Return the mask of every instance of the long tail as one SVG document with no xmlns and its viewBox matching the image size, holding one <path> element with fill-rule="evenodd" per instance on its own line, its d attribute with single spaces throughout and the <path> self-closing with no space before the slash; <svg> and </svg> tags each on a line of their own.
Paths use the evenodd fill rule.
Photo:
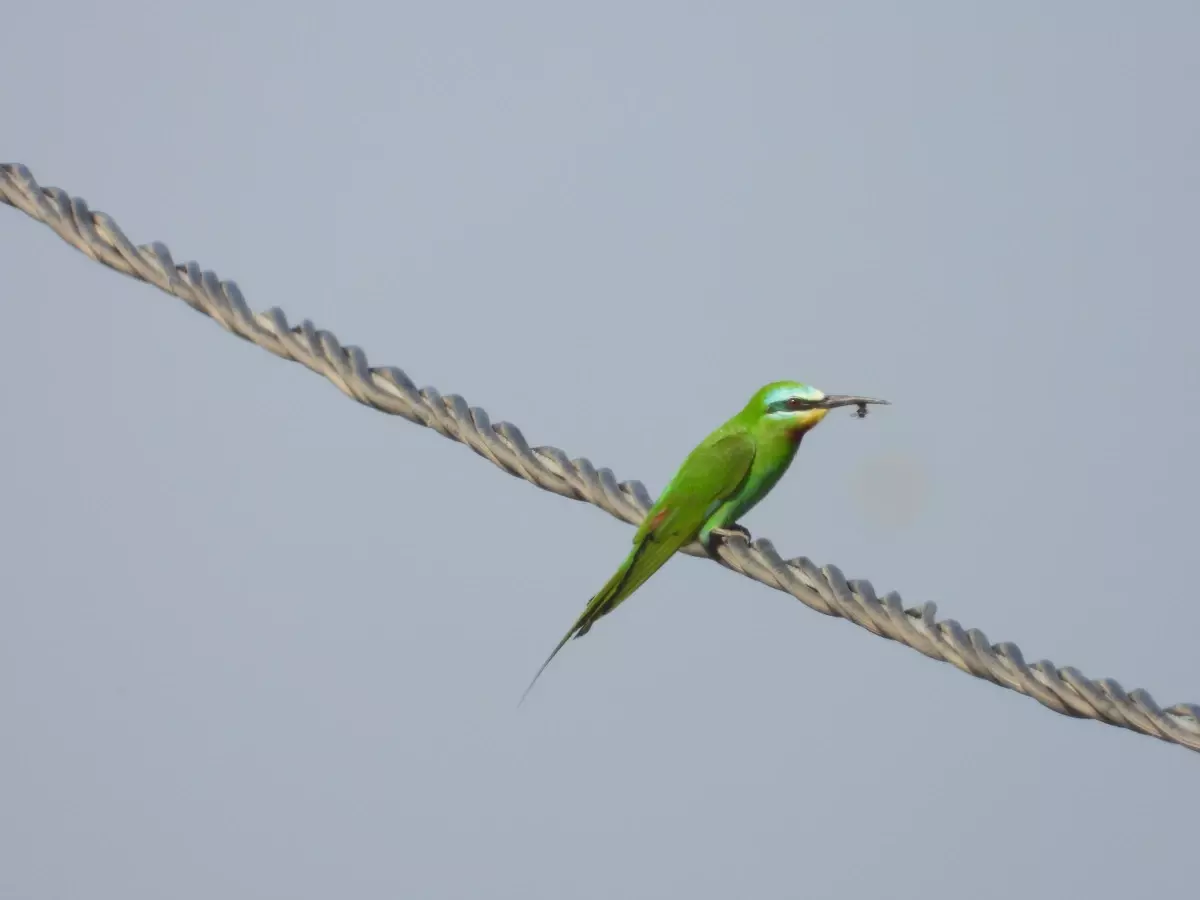
<svg viewBox="0 0 1200 900">
<path fill-rule="evenodd" d="M 589 602 L 584 611 L 560 641 L 539 669 L 522 696 L 518 706 L 522 704 L 540 676 L 569 639 L 581 637 L 588 632 L 596 621 L 614 609 L 639 587 L 666 562 L 676 550 L 675 542 L 663 543 L 647 537 L 635 547 L 620 567 L 605 585 Z"/>
</svg>

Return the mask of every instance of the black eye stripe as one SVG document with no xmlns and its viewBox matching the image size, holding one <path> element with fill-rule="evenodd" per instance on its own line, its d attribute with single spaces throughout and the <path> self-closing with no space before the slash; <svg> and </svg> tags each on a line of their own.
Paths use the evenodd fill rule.
<svg viewBox="0 0 1200 900">
<path fill-rule="evenodd" d="M 813 408 L 814 401 L 810 401 L 797 397 L 790 397 L 775 402 L 771 404 L 770 409 L 772 412 L 793 411 L 798 411 Z"/>
</svg>

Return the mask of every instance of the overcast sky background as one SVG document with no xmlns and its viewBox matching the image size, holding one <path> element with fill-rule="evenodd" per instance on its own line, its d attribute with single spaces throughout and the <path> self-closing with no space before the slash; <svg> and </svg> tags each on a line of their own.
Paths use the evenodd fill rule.
<svg viewBox="0 0 1200 900">
<path fill-rule="evenodd" d="M 1200 700 L 1195 582 L 1197 471 L 1200 5 L 1185 2 L 869 3 L 161 3 L 13 4 L 0 31 L 1 156 L 113 216 L 136 244 L 154 240 L 238 283 L 254 310 L 279 306 L 446 393 L 457 392 L 528 436 L 660 490 L 685 454 L 764 382 L 787 377 L 894 401 L 862 422 L 838 412 L 810 437 L 786 480 L 745 522 L 789 556 L 807 555 L 1022 648 L 1027 655 L 1149 690 L 1162 705 Z M 232 337 L 173 298 L 102 268 L 17 211 L 0 208 L 0 280 L 6 338 L 1 358 L 0 895 L 5 900 L 216 898 L 1008 897 L 1186 895 L 1194 886 L 1200 756 L 1118 729 L 1066 718 L 702 561 L 674 560 L 619 611 L 559 656 L 522 709 L 515 704 L 538 664 L 627 551 L 632 529 L 595 509 L 536 490 L 432 432 L 354 404 L 317 376 Z"/>
</svg>

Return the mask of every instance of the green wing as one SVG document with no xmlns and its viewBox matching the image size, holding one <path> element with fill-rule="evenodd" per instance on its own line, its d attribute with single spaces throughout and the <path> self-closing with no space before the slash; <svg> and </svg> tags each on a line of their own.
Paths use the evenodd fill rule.
<svg viewBox="0 0 1200 900">
<path fill-rule="evenodd" d="M 618 606 L 663 565 L 674 553 L 694 539 L 712 512 L 741 487 L 749 473 L 755 456 L 755 441 L 745 432 L 737 432 L 704 442 L 690 454 L 649 512 L 635 534 L 633 550 L 607 583 L 589 602 L 583 612 L 542 665 L 522 697 L 527 696 L 537 679 L 569 639 L 581 637 L 587 633 L 595 622 Z"/>
<path fill-rule="evenodd" d="M 689 455 L 641 524 L 633 540 L 635 547 L 648 538 L 661 544 L 678 538 L 674 549 L 678 549 L 695 538 L 711 514 L 725 501 L 738 492 L 746 480 L 755 457 L 755 442 L 747 433 L 739 431 L 703 443 Z"/>
</svg>

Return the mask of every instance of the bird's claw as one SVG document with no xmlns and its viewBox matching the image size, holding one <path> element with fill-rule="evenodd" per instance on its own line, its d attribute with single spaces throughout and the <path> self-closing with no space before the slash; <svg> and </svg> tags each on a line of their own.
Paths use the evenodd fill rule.
<svg viewBox="0 0 1200 900">
<path fill-rule="evenodd" d="M 726 540 L 736 534 L 744 538 L 748 544 L 751 540 L 751 535 L 747 528 L 740 525 L 735 524 L 712 529 L 709 533 L 704 545 L 707 552 L 714 558 L 719 558 L 717 551 L 719 542 Z"/>
</svg>

